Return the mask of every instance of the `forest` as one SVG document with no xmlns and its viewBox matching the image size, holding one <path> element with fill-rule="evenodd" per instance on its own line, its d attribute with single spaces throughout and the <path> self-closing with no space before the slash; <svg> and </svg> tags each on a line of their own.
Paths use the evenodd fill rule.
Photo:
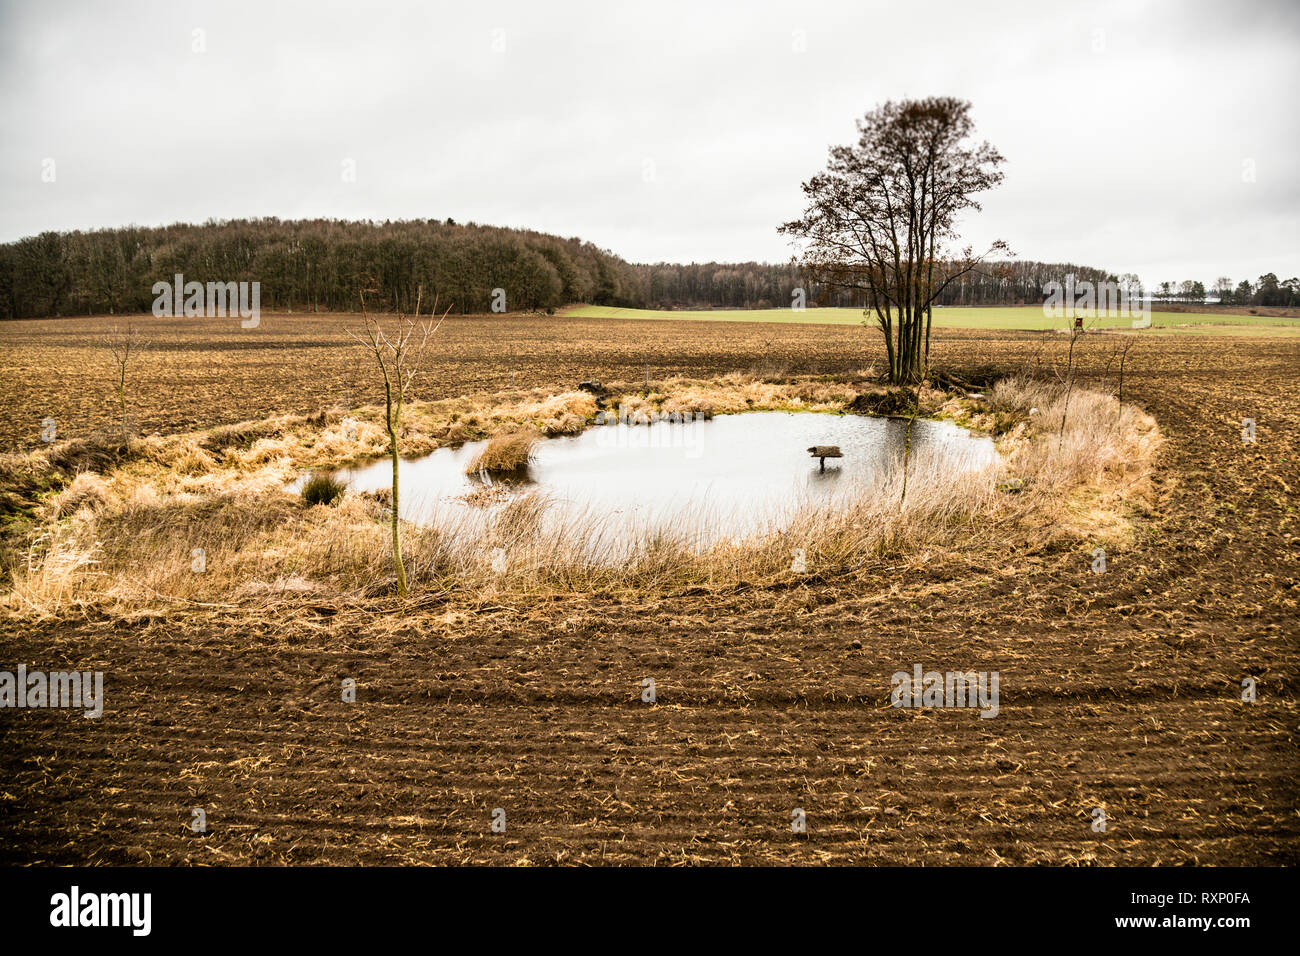
<svg viewBox="0 0 1300 956">
<path fill-rule="evenodd" d="M 261 282 L 261 307 L 269 311 L 356 311 L 363 291 L 372 308 L 412 310 L 419 289 L 459 314 L 492 312 L 493 290 L 503 289 L 506 311 L 548 311 L 572 303 L 670 309 L 789 307 L 801 288 L 808 306 L 864 306 L 859 294 L 821 289 L 803 280 L 795 264 L 735 263 L 633 264 L 589 242 L 526 230 L 435 220 L 356 222 L 329 220 L 284 221 L 272 218 L 86 231 L 46 232 L 0 246 L 0 318 L 9 318 L 149 312 L 153 299 L 152 284 L 183 274 L 187 282 Z M 1070 264 L 1012 261 L 985 264 L 952 284 L 936 300 L 941 305 L 1007 305 L 1039 303 L 1045 282 L 1073 273 L 1080 280 L 1098 281 L 1117 278 L 1100 269 Z"/>
<path fill-rule="evenodd" d="M 550 309 L 571 302 L 629 306 L 641 304 L 641 276 L 635 267 L 589 243 L 527 231 L 442 221 L 361 222 L 260 219 L 63 233 L 47 232 L 0 247 L 0 317 L 22 317 L 149 312 L 154 284 L 182 273 L 188 282 L 261 282 L 261 308 L 273 311 L 356 311 L 363 291 L 372 308 L 413 310 L 419 288 L 430 298 L 436 292 L 440 305 L 464 313 L 488 313 L 494 289 L 505 289 L 508 311 Z"/>
</svg>

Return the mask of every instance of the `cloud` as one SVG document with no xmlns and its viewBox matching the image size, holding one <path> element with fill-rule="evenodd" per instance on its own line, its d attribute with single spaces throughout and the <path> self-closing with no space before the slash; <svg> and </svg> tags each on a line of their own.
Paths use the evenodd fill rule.
<svg viewBox="0 0 1300 956">
<path fill-rule="evenodd" d="M 854 118 L 884 99 L 937 94 L 972 100 L 980 132 L 1007 155 L 1006 180 L 966 228 L 972 242 L 1003 238 L 1023 257 L 1088 264 L 1159 280 L 1300 272 L 1300 173 L 1295 162 L 1300 132 L 1292 91 L 1300 87 L 1300 15 L 1293 3 L 910 4 L 816 3 L 568 3 L 555 7 L 513 1 L 475 4 L 164 3 L 0 6 L 0 124 L 0 240 L 47 230 L 243 217 L 454 218 L 581 236 L 634 261 L 785 260 L 791 250 L 774 227 L 802 210 L 799 183 L 824 165 L 827 146 L 852 139 Z M 56 182 L 40 179 L 45 159 L 56 161 Z M 341 176 L 350 159 L 356 181 Z"/>
</svg>

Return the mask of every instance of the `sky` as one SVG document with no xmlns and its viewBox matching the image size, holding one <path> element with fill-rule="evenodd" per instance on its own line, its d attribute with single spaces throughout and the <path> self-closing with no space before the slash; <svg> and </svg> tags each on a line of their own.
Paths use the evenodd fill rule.
<svg viewBox="0 0 1300 956">
<path fill-rule="evenodd" d="M 1138 273 L 1145 283 L 1300 274 L 1300 2 L 900 2 L 534 2 L 71 2 L 0 2 L 0 242 L 40 232 L 237 218 L 455 219 L 582 237 L 631 261 L 788 261 L 793 249 L 775 228 L 803 211 L 801 183 L 826 165 L 827 147 L 855 140 L 855 119 L 886 100 L 947 94 L 971 101 L 977 132 L 1005 155 L 1005 180 L 962 225 L 962 238 L 979 248 L 1003 238 L 1019 257 Z"/>
</svg>

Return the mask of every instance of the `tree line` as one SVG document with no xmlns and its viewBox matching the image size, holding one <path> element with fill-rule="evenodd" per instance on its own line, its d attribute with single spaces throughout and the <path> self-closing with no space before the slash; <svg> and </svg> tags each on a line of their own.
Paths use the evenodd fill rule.
<svg viewBox="0 0 1300 956">
<path fill-rule="evenodd" d="M 800 298 L 808 306 L 866 307 L 862 293 L 816 282 L 797 264 L 737 263 L 633 264 L 588 242 L 523 230 L 441 221 L 353 222 L 329 220 L 282 221 L 274 218 L 40 234 L 0 246 L 0 318 L 149 312 L 155 297 L 153 283 L 171 282 L 177 272 L 198 283 L 260 281 L 262 309 L 286 311 L 356 311 L 363 289 L 373 308 L 409 311 L 421 286 L 460 313 L 491 312 L 494 290 L 503 289 L 506 310 L 546 310 L 573 303 L 645 308 L 704 309 L 788 308 Z M 1070 273 L 1093 282 L 1111 278 L 1102 270 L 1076 265 L 1017 261 L 985 263 L 942 291 L 937 305 L 1004 305 L 1041 303 L 1045 283 Z"/>
<path fill-rule="evenodd" d="M 1275 273 L 1266 273 L 1253 283 L 1246 279 L 1234 284 L 1231 278 L 1224 276 L 1216 279 L 1209 293 L 1215 297 L 1222 306 L 1300 307 L 1300 278 L 1294 277 L 1280 281 Z M 1201 281 L 1187 280 L 1180 283 L 1172 282 L 1161 282 L 1153 293 L 1153 298 L 1158 301 L 1204 302 L 1207 296 L 1206 288 Z"/>
<path fill-rule="evenodd" d="M 671 309 L 746 308 L 790 308 L 799 289 L 803 291 L 807 306 L 867 308 L 867 295 L 860 291 L 817 282 L 796 264 L 732 263 L 709 263 L 687 265 L 667 263 L 641 266 L 647 307 Z M 966 274 L 936 295 L 936 306 L 1035 305 L 1045 300 L 1044 286 L 1051 281 L 1062 281 L 1067 274 L 1074 274 L 1077 280 L 1118 281 L 1117 277 L 1101 269 L 1073 264 L 1014 260 L 987 262 Z"/>
</svg>

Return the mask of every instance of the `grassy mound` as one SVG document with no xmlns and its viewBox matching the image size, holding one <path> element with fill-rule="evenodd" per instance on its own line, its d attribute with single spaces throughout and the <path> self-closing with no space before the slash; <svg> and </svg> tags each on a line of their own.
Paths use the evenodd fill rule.
<svg viewBox="0 0 1300 956">
<path fill-rule="evenodd" d="M 487 473 L 494 475 L 510 475 L 522 472 L 533 458 L 539 439 L 536 433 L 529 431 L 514 431 L 498 435 L 492 438 L 485 447 L 471 462 L 466 470 L 467 474 Z"/>
</svg>

